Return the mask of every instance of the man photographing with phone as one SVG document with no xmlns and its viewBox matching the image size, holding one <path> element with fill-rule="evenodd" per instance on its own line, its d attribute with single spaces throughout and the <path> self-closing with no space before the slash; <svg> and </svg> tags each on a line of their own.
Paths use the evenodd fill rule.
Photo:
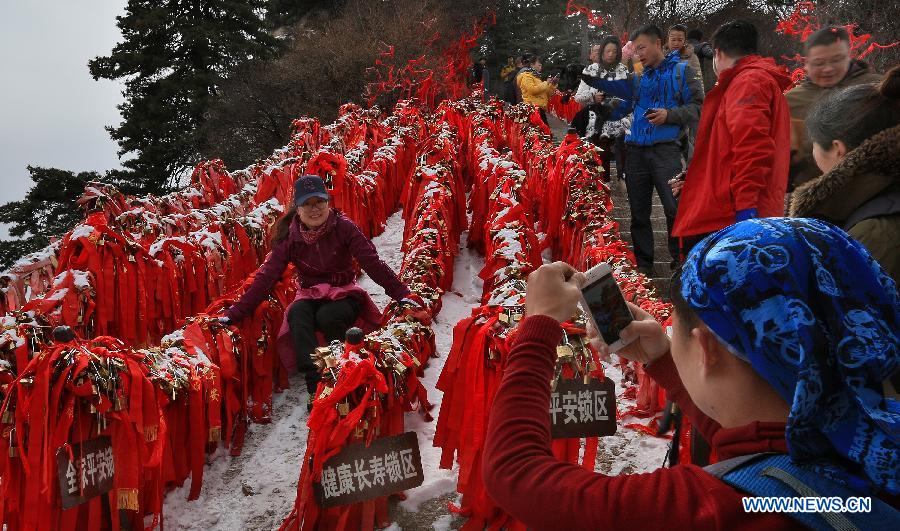
<svg viewBox="0 0 900 531">
<path fill-rule="evenodd" d="M 642 73 L 629 75 L 626 79 L 612 80 L 582 74 L 582 79 L 586 84 L 622 99 L 633 108 L 634 118 L 630 132 L 624 137 L 628 148 L 625 172 L 628 197 L 631 213 L 631 234 L 638 266 L 647 276 L 653 276 L 654 252 L 654 241 L 651 223 L 652 195 L 654 188 L 659 196 L 666 216 L 670 254 L 673 261 L 679 257 L 677 242 L 671 237 L 677 205 L 668 181 L 684 169 L 680 142 L 686 141 L 686 128 L 698 120 L 704 96 L 700 79 L 681 59 L 677 50 L 666 56 L 663 51 L 663 34 L 656 25 L 645 25 L 631 35 L 635 55 L 645 67 Z"/>
<path fill-rule="evenodd" d="M 816 529 L 874 529 L 895 529 L 900 523 L 896 497 L 900 489 L 900 450 L 897 388 L 900 384 L 900 300 L 893 282 L 859 243 L 833 225 L 809 219 L 772 218 L 740 222 L 712 235 L 695 247 L 672 282 L 673 330 L 671 341 L 651 315 L 629 304 L 634 320 L 617 334 L 626 344 L 616 354 L 640 363 L 712 445 L 720 462 L 709 469 L 688 463 L 643 474 L 608 476 L 557 460 L 551 450 L 550 382 L 556 371 L 556 348 L 563 336 L 562 323 L 576 313 L 588 276 L 561 262 L 542 266 L 528 277 L 525 318 L 518 325 L 490 413 L 481 470 L 488 494 L 505 512 L 531 529 L 796 529 L 802 525 Z M 870 512 L 822 508 L 810 510 L 746 509 L 745 499 L 802 498 L 808 496 L 826 500 L 869 499 Z M 824 275 L 833 280 L 827 286 L 816 280 Z M 601 353 L 609 355 L 609 347 L 598 343 Z"/>
</svg>

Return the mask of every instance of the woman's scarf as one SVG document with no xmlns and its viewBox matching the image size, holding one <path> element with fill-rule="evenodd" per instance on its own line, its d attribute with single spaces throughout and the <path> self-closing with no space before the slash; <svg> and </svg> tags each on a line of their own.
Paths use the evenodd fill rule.
<svg viewBox="0 0 900 531">
<path fill-rule="evenodd" d="M 900 300 L 895 283 L 860 244 L 835 226 L 811 219 L 768 218 L 741 222 L 707 237 L 692 250 L 683 267 L 681 294 L 702 320 L 737 356 L 747 361 L 791 406 L 785 435 L 792 459 L 860 492 L 882 489 L 895 496 L 900 489 L 900 401 L 885 396 L 884 385 L 900 368 Z"/>
<path fill-rule="evenodd" d="M 297 218 L 297 231 L 302 240 L 309 245 L 315 244 L 317 242 L 326 234 L 332 230 L 336 224 L 337 220 L 337 215 L 330 208 L 329 210 L 328 217 L 322 225 L 314 228 L 309 228 L 299 220 L 299 215 Z"/>
</svg>

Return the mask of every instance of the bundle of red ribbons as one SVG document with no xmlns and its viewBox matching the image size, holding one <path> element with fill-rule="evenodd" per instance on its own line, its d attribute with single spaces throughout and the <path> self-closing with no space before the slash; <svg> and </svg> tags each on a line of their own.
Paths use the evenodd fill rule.
<svg viewBox="0 0 900 531">
<path fill-rule="evenodd" d="M 582 108 L 581 104 L 574 100 L 571 93 L 555 92 L 550 98 L 548 102 L 548 111 L 554 116 L 570 124 L 575 116 Z"/>
</svg>

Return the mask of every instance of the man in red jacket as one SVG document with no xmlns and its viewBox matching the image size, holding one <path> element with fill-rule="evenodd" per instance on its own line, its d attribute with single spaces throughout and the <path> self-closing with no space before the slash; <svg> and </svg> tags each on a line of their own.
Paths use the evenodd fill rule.
<svg viewBox="0 0 900 531">
<path fill-rule="evenodd" d="M 718 75 L 718 84 L 705 96 L 694 154 L 683 183 L 672 181 L 673 193 L 681 195 L 672 234 L 681 241 L 681 259 L 685 257 L 690 249 L 707 235 L 742 220 L 759 217 L 783 216 L 790 159 L 790 111 L 783 91 L 791 84 L 787 72 L 770 58 L 757 56 L 757 30 L 751 23 L 739 20 L 726 23 L 714 34 L 712 44 L 715 51 L 713 66 Z"/>
</svg>

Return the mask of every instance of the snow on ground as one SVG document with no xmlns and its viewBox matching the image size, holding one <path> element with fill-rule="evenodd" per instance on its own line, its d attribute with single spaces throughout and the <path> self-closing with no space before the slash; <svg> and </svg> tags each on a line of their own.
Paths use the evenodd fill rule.
<svg viewBox="0 0 900 531">
<path fill-rule="evenodd" d="M 167 529 L 200 530 L 238 530 L 242 529 L 265 530 L 277 529 L 293 507 L 302 458 L 304 454 L 307 436 L 306 417 L 306 392 L 300 376 L 291 379 L 292 388 L 274 397 L 273 423 L 266 425 L 250 424 L 242 454 L 232 458 L 221 448 L 207 459 L 213 463 L 205 469 L 203 485 L 199 499 L 191 502 L 187 501 L 190 484 L 188 479 L 184 486 L 167 494 L 164 509 L 164 523 Z"/>
<path fill-rule="evenodd" d="M 298 377 L 291 379 L 292 388 L 274 398 L 273 423 L 268 425 L 250 425 L 242 455 L 232 458 L 222 449 L 210 457 L 200 498 L 193 502 L 186 501 L 190 479 L 184 486 L 169 493 L 164 506 L 165 525 L 171 529 L 198 530 L 275 530 L 292 509 L 307 436 L 306 394 Z M 471 309 L 479 304 L 483 286 L 478 274 L 484 264 L 483 257 L 466 247 L 466 234 L 462 235 L 459 254 L 455 262 L 453 288 L 442 297 L 442 309 L 433 321 L 438 357 L 431 359 L 422 380 L 434 405 L 434 421 L 426 423 L 418 411 L 406 414 L 407 429 L 418 433 L 425 478 L 423 485 L 407 492 L 407 500 L 392 505 L 391 515 L 395 522 L 389 529 L 428 529 L 445 530 L 458 528 L 464 520 L 448 513 L 447 502 L 460 503 L 455 492 L 457 471 L 439 469 L 440 449 L 432 446 L 442 395 L 435 386 L 451 347 L 454 327 L 458 321 L 470 315 Z M 597 470 L 605 474 L 638 473 L 651 471 L 661 466 L 667 442 L 620 426 L 617 434 L 603 439 L 597 460 Z M 402 260 L 400 249 L 404 230 L 402 214 L 398 212 L 388 219 L 385 232 L 372 240 L 382 258 L 394 271 L 399 271 Z M 378 306 L 384 308 L 389 300 L 383 289 L 364 274 L 359 284 L 370 293 Z M 616 383 L 619 395 L 621 374 L 617 366 L 606 366 L 607 375 Z M 619 409 L 633 404 L 620 399 Z M 629 417 L 624 423 L 637 421 Z"/>
<path fill-rule="evenodd" d="M 601 473 L 608 475 L 631 474 L 650 472 L 658 468 L 662 465 L 669 442 L 668 440 L 649 436 L 644 433 L 622 427 L 626 424 L 633 423 L 647 424 L 647 419 L 639 419 L 629 416 L 619 421 L 617 431 L 614 435 L 603 438 L 598 452 L 596 470 Z M 621 398 L 624 389 L 621 384 L 622 374 L 618 364 L 617 356 L 612 356 L 616 363 L 604 365 L 605 374 L 616 384 L 617 407 L 620 411 L 635 405 L 635 401 Z"/>
</svg>

